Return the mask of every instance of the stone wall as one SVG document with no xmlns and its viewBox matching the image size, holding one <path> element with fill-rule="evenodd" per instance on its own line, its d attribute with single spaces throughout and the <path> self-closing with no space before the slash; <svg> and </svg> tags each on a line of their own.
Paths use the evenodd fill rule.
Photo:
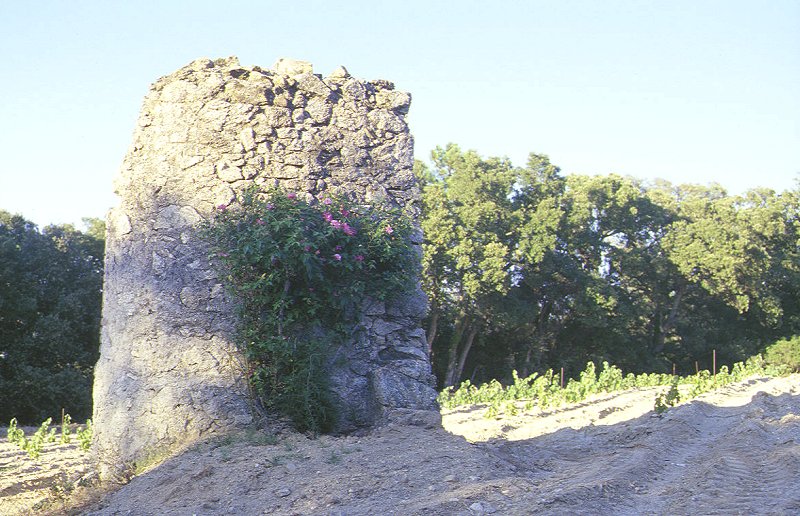
<svg viewBox="0 0 800 516">
<path fill-rule="evenodd" d="M 214 60 L 198 60 L 155 83 L 146 97 L 132 143 L 114 187 L 121 203 L 109 213 L 101 349 L 94 385 L 95 449 L 105 475 L 115 474 L 212 433 L 252 423 L 254 417 L 241 371 L 241 359 L 234 340 L 235 322 L 233 307 L 209 262 L 207 247 L 196 236 L 197 227 L 220 205 L 235 202 L 237 192 L 255 183 L 263 188 L 278 185 L 314 201 L 329 191 L 361 202 L 386 201 L 416 217 L 419 191 L 412 173 L 414 144 L 405 121 L 411 97 L 384 80 L 366 82 L 352 78 L 343 67 L 322 79 L 306 62 L 279 60 L 271 70 L 240 66 L 236 58 Z M 352 339 L 336 353 L 341 359 L 330 364 L 334 395 L 341 412 L 338 428 L 341 432 L 372 425 L 396 414 L 435 408 L 435 391 L 421 323 L 427 306 L 424 295 L 419 291 L 391 305 L 369 303 Z"/>
</svg>

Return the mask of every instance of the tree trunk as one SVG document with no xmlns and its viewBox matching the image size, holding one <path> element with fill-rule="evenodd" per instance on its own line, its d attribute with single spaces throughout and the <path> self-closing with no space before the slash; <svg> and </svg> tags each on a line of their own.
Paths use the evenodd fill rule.
<svg viewBox="0 0 800 516">
<path fill-rule="evenodd" d="M 663 351 L 665 338 L 662 326 L 662 310 L 660 304 L 656 309 L 653 318 L 653 330 L 651 342 L 651 355 L 658 356 Z"/>
<path fill-rule="evenodd" d="M 515 353 L 512 349 L 505 358 L 505 378 L 506 382 L 511 382 L 512 376 L 511 371 L 519 371 L 517 366 Z"/>
<path fill-rule="evenodd" d="M 543 299 L 536 321 L 536 328 L 535 332 L 531 337 L 531 341 L 528 347 L 522 372 L 522 377 L 526 377 L 530 375 L 534 369 L 539 367 L 542 358 L 543 352 L 546 348 L 545 340 L 547 333 L 547 325 L 552 305 L 552 302 Z M 535 354 L 535 365 L 534 362 L 534 352 Z"/>
<path fill-rule="evenodd" d="M 530 375 L 531 366 L 533 349 L 534 349 L 534 345 L 530 344 L 528 347 L 525 358 L 522 368 L 521 375 L 522 377 L 526 377 Z"/>
<path fill-rule="evenodd" d="M 665 346 L 666 336 L 675 329 L 679 312 L 680 306 L 686 287 L 682 285 L 676 292 L 669 312 L 666 316 L 662 314 L 663 308 L 659 305 L 655 312 L 654 319 L 653 339 L 651 351 L 654 356 L 660 355 L 663 351 Z"/>
<path fill-rule="evenodd" d="M 677 318 L 681 301 L 686 288 L 687 287 L 683 286 L 678 289 L 674 298 L 672 306 L 669 314 L 662 328 L 665 333 L 672 331 L 675 327 L 677 322 Z"/>
<path fill-rule="evenodd" d="M 433 343 L 436 337 L 438 329 L 439 311 L 433 311 L 431 318 L 429 322 L 428 329 L 426 333 L 426 337 L 429 357 L 433 355 Z"/>
<path fill-rule="evenodd" d="M 466 316 L 463 316 L 457 321 L 454 333 L 450 340 L 448 352 L 448 361 L 444 384 L 445 387 L 453 386 L 455 382 L 455 371 L 458 365 L 458 349 L 468 322 Z"/>
<path fill-rule="evenodd" d="M 455 385 L 461 378 L 467 357 L 470 351 L 478 331 L 478 328 L 473 327 L 468 334 L 467 339 L 464 345 L 461 349 L 461 351 L 457 366 L 454 372 L 452 385 Z"/>
</svg>

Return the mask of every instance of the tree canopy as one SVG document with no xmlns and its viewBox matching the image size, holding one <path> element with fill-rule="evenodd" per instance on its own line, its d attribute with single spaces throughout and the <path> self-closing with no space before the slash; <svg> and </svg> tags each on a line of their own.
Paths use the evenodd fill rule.
<svg viewBox="0 0 800 516">
<path fill-rule="evenodd" d="M 415 171 L 422 188 L 423 269 L 422 283 L 431 303 L 425 327 L 433 365 L 442 387 L 463 381 L 510 380 L 513 369 L 524 375 L 564 366 L 567 375 L 576 375 L 588 361 L 613 363 L 632 372 L 694 372 L 696 367 L 710 369 L 711 350 L 716 350 L 720 363 L 742 361 L 776 341 L 800 335 L 800 188 L 783 192 L 757 188 L 740 195 L 730 195 L 720 186 L 676 185 L 618 176 L 566 175 L 544 155 L 531 153 L 524 167 L 514 166 L 507 158 L 489 157 L 451 145 L 434 150 L 429 163 L 415 162 Z M 23 218 L 0 210 L 0 420 L 38 421 L 58 414 L 63 407 L 76 417 L 88 417 L 91 410 L 92 369 L 98 356 L 102 282 L 104 222 L 86 218 L 84 232 L 67 225 L 39 228 Z"/>
<path fill-rule="evenodd" d="M 76 418 L 90 417 L 92 370 L 98 356 L 104 244 L 103 237 L 104 223 L 96 219 L 86 219 L 87 231 L 82 233 L 70 225 L 49 226 L 40 231 L 37 226 L 19 216 L 0 211 L 0 401 L 0 421 L 7 421 L 14 417 L 25 423 L 37 422 L 48 417 L 60 416 L 62 407 Z"/>
<path fill-rule="evenodd" d="M 432 303 L 428 321 L 428 339 L 438 377 L 444 387 L 465 379 L 508 378 L 514 368 L 523 374 L 558 366 L 576 374 L 588 360 L 609 361 L 635 371 L 652 370 L 693 372 L 697 364 L 705 367 L 713 348 L 727 362 L 743 360 L 776 339 L 798 333 L 800 278 L 798 250 L 800 204 L 797 191 L 778 193 L 762 189 L 731 196 L 720 186 L 672 185 L 662 180 L 651 184 L 623 176 L 565 175 L 543 155 L 531 154 L 525 167 L 515 167 L 506 158 L 485 158 L 452 144 L 433 151 L 430 165 L 417 161 L 416 172 L 422 183 L 422 226 L 425 235 L 423 285 Z"/>
</svg>

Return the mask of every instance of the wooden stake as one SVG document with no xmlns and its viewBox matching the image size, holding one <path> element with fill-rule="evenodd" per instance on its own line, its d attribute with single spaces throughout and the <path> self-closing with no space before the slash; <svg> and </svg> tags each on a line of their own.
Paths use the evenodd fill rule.
<svg viewBox="0 0 800 516">
<path fill-rule="evenodd" d="M 675 363 L 671 364 L 673 365 L 672 370 L 672 375 L 675 376 L 676 374 L 676 367 Z"/>
<path fill-rule="evenodd" d="M 699 375 L 699 365 L 698 361 L 695 362 L 696 370 L 696 375 Z"/>
<path fill-rule="evenodd" d="M 716 349 L 712 350 L 712 359 L 713 373 L 714 385 L 716 385 L 716 350 L 714 350 Z"/>
<path fill-rule="evenodd" d="M 564 367 L 561 367 L 561 374 L 560 379 L 561 387 L 563 390 L 564 386 Z"/>
</svg>

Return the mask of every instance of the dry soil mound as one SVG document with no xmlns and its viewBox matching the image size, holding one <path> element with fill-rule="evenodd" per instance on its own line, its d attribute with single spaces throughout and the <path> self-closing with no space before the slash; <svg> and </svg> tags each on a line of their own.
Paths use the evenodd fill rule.
<svg viewBox="0 0 800 516">
<path fill-rule="evenodd" d="M 656 390 L 628 391 L 545 412 L 535 411 L 498 419 L 485 419 L 481 408 L 460 409 L 443 414 L 445 430 L 424 426 L 390 425 L 363 436 L 309 438 L 287 432 L 266 443 L 261 437 L 242 435 L 207 443 L 144 472 L 90 510 L 89 515 L 143 514 L 184 515 L 199 514 L 432 514 L 800 514 L 800 493 L 795 488 L 800 480 L 800 376 L 773 379 L 755 379 L 712 392 L 656 417 L 652 412 Z"/>
</svg>

